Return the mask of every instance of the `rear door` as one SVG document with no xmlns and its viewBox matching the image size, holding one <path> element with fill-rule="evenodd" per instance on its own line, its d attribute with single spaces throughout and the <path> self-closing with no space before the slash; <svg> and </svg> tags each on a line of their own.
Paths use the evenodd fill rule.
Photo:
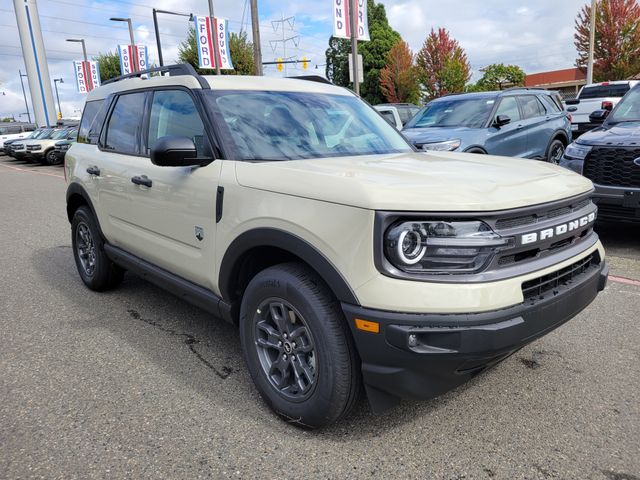
<svg viewBox="0 0 640 480">
<path fill-rule="evenodd" d="M 214 247 L 216 224 L 216 201 L 221 161 L 212 161 L 209 165 L 201 167 L 162 167 L 151 164 L 150 151 L 158 139 L 167 136 L 182 136 L 192 139 L 198 151 L 198 157 L 213 157 L 200 104 L 189 90 L 177 88 L 152 90 L 148 99 L 142 134 L 142 155 L 131 161 L 127 167 L 124 182 L 131 199 L 130 208 L 122 214 L 127 230 L 127 251 L 193 282 L 208 288 L 214 288 L 210 281 L 214 260 Z M 147 184 L 132 183 L 142 178 Z"/>
<path fill-rule="evenodd" d="M 519 157 L 524 156 L 527 152 L 527 144 L 526 133 L 523 126 L 519 105 L 515 96 L 506 96 L 499 99 L 499 103 L 495 111 L 488 130 L 488 136 L 485 144 L 485 148 L 489 154 L 505 156 L 512 156 Z M 493 126 L 498 115 L 505 115 L 509 117 L 511 121 L 507 124 L 499 127 Z"/>
<path fill-rule="evenodd" d="M 552 125 L 547 118 L 547 111 L 537 95 L 531 94 L 529 95 L 519 95 L 518 100 L 520 104 L 523 119 L 522 123 L 526 133 L 527 145 L 525 157 L 531 158 L 544 157 L 545 153 L 554 130 Z"/>
</svg>

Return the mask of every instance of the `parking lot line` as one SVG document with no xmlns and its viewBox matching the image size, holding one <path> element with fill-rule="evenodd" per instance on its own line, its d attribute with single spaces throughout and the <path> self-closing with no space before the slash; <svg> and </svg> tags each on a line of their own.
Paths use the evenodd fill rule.
<svg viewBox="0 0 640 480">
<path fill-rule="evenodd" d="M 6 168 L 18 171 L 27 173 L 31 173 L 43 175 L 50 176 L 62 179 L 64 179 L 64 176 L 51 173 L 25 169 L 18 167 L 7 165 L 3 163 L 0 163 L 0 166 L 2 166 Z"/>
<path fill-rule="evenodd" d="M 613 282 L 636 286 L 640 287 L 640 280 L 637 280 L 624 277 L 620 277 L 611 275 L 609 275 L 608 279 Z"/>
</svg>

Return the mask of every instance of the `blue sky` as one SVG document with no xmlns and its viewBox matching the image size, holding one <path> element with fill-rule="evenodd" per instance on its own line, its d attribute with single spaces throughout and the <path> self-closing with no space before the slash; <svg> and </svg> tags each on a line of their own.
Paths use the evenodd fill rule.
<svg viewBox="0 0 640 480">
<path fill-rule="evenodd" d="M 573 66 L 576 54 L 573 44 L 574 18 L 585 0 L 486 0 L 481 2 L 476 0 L 382 0 L 386 7 L 390 23 L 416 51 L 431 28 L 446 27 L 465 49 L 477 78 L 479 68 L 494 62 L 516 63 L 530 73 Z M 63 113 L 67 116 L 78 115 L 84 98 L 75 91 L 72 61 L 81 57 L 80 45 L 64 42 L 67 37 L 85 37 L 89 55 L 114 50 L 118 43 L 128 43 L 127 24 L 110 22 L 109 16 L 132 17 L 137 42 L 148 44 L 151 63 L 157 61 L 151 9 L 155 7 L 166 10 L 207 14 L 207 0 L 37 0 L 51 77 L 65 79 L 59 90 Z M 286 23 L 285 37 L 299 36 L 299 44 L 287 43 L 287 57 L 310 58 L 312 64 L 307 72 L 324 73 L 324 67 L 314 68 L 325 63 L 324 54 L 332 28 L 331 0 L 300 0 L 296 2 L 276 0 L 259 0 L 263 60 L 267 62 L 283 55 L 282 46 L 271 42 L 282 38 L 282 30 L 275 31 L 271 22 L 282 17 L 295 16 L 293 27 Z M 0 90 L 6 94 L 0 96 L 0 116 L 18 115 L 25 111 L 17 69 L 24 69 L 12 1 L 0 0 L 0 57 L 3 67 L 0 71 Z M 187 18 L 161 15 L 159 19 L 165 63 L 176 59 L 178 45 L 185 36 L 188 26 Z M 230 19 L 230 30 L 238 32 L 242 27 L 251 31 L 247 0 L 215 0 L 216 15 Z M 289 66 L 289 75 L 303 74 L 301 66 Z M 266 69 L 267 75 L 282 75 L 272 66 Z"/>
</svg>

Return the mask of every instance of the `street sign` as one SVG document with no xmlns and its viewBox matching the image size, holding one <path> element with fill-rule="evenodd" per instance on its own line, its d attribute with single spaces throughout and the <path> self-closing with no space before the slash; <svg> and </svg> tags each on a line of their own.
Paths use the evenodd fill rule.
<svg viewBox="0 0 640 480">
<path fill-rule="evenodd" d="M 364 83 L 363 64 L 363 58 L 361 54 L 358 54 L 358 77 L 359 83 Z M 353 57 L 351 53 L 349 53 L 349 81 L 353 83 Z"/>
</svg>

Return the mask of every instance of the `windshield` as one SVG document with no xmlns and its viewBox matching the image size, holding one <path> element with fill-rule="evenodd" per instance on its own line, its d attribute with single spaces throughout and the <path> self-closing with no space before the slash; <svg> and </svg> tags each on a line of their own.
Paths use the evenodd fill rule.
<svg viewBox="0 0 640 480">
<path fill-rule="evenodd" d="M 474 98 L 458 99 L 453 98 L 434 101 L 429 104 L 411 120 L 406 125 L 406 129 L 414 128 L 437 127 L 457 127 L 482 128 L 486 125 L 495 102 L 494 98 Z"/>
<path fill-rule="evenodd" d="M 368 155 L 408 152 L 413 150 L 403 137 L 371 108 L 353 95 L 332 95 L 304 92 L 236 91 L 210 91 L 207 98 L 214 114 L 222 120 L 220 124 L 226 126 L 224 138 L 235 158 L 245 160 L 282 160 L 307 159 L 337 156 Z"/>
<path fill-rule="evenodd" d="M 51 139 L 58 139 L 63 138 L 67 136 L 68 130 L 58 130 L 60 131 L 56 131 L 51 135 Z"/>
<path fill-rule="evenodd" d="M 640 88 L 634 88 L 622 99 L 609 117 L 606 123 L 613 123 L 635 121 L 640 121 Z"/>
<path fill-rule="evenodd" d="M 47 139 L 52 134 L 53 130 L 54 129 L 43 129 L 34 135 L 32 138 L 39 139 Z"/>
</svg>

